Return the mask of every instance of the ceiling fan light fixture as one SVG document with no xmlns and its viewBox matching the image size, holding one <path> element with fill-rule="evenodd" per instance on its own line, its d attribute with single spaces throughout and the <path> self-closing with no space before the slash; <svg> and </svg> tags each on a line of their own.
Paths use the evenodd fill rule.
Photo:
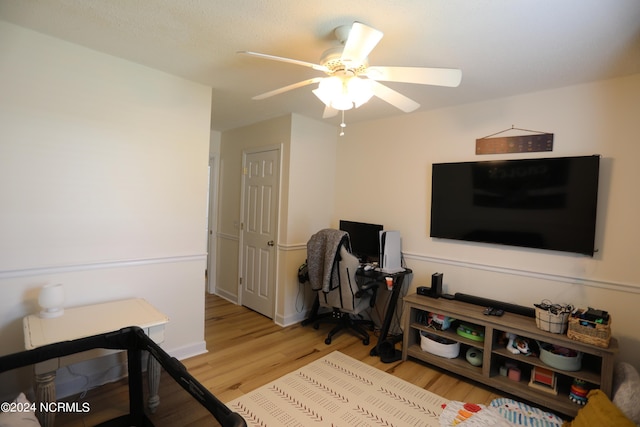
<svg viewBox="0 0 640 427">
<path fill-rule="evenodd" d="M 335 97 L 334 98 L 331 103 L 331 107 L 337 110 L 342 110 L 342 111 L 351 109 L 354 107 L 354 103 L 348 95 L 343 93 Z"/>
<path fill-rule="evenodd" d="M 373 91 L 369 80 L 356 77 L 351 77 L 347 83 L 347 87 L 349 95 L 354 103 L 355 108 L 359 107 L 370 100 L 373 95 Z"/>
<path fill-rule="evenodd" d="M 308 67 L 318 71 L 322 71 L 329 77 L 314 77 L 252 97 L 257 100 L 263 99 L 319 82 L 318 87 L 312 91 L 325 105 L 323 118 L 333 118 L 338 112 L 360 107 L 374 96 L 407 113 L 417 110 L 421 104 L 379 82 L 393 82 L 450 87 L 457 87 L 461 81 L 462 73 L 460 69 L 393 66 L 369 66 L 368 56 L 383 36 L 382 32 L 360 22 L 353 22 L 353 24 L 337 28 L 334 33 L 341 45 L 328 48 L 320 57 L 320 65 L 305 61 L 248 51 L 240 51 L 239 53 L 260 58 Z"/>
<path fill-rule="evenodd" d="M 373 95 L 373 91 L 368 81 L 357 77 L 345 77 L 334 76 L 323 79 L 319 84 L 317 88 L 312 91 L 325 105 L 334 109 L 342 111 L 357 108 L 368 101 Z"/>
<path fill-rule="evenodd" d="M 342 82 L 340 78 L 336 76 L 325 78 L 319 82 L 318 88 L 311 91 L 327 106 L 331 106 L 332 101 L 335 97 L 340 95 L 342 91 Z"/>
</svg>

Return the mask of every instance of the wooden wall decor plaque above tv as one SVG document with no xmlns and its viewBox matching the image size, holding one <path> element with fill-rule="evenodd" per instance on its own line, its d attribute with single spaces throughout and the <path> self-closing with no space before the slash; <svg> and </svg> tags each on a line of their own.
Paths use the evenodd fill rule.
<svg viewBox="0 0 640 427">
<path fill-rule="evenodd" d="M 476 139 L 476 155 L 491 154 L 523 153 L 532 152 L 544 152 L 553 151 L 553 144 L 554 134 L 550 133 L 544 133 L 540 134 L 502 137 L 486 138 Z"/>
</svg>

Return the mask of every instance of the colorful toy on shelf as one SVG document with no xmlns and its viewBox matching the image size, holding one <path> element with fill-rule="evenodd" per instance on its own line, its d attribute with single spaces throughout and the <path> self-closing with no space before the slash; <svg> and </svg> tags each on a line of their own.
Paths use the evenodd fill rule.
<svg viewBox="0 0 640 427">
<path fill-rule="evenodd" d="M 482 366 L 483 360 L 483 351 L 477 348 L 471 347 L 467 350 L 466 355 L 466 360 L 472 365 L 477 367 Z"/>
<path fill-rule="evenodd" d="M 555 395 L 559 394 L 558 393 L 557 386 L 557 378 L 555 373 L 551 370 L 537 366 L 533 366 L 529 386 Z"/>
<path fill-rule="evenodd" d="M 451 326 L 451 322 L 455 320 L 449 317 L 436 313 L 430 312 L 428 320 L 428 325 L 433 327 L 438 330 L 446 330 Z"/>
<path fill-rule="evenodd" d="M 522 371 L 517 366 L 508 369 L 508 378 L 513 381 L 518 382 L 521 380 L 522 376 Z"/>
<path fill-rule="evenodd" d="M 581 405 L 585 405 L 587 401 L 587 396 L 589 389 L 586 382 L 577 378 L 574 378 L 573 383 L 570 389 L 569 399 L 575 403 Z"/>
<path fill-rule="evenodd" d="M 512 333 L 506 333 L 507 339 L 508 337 L 508 342 L 506 347 L 508 351 L 514 354 L 522 354 L 527 356 L 533 354 L 527 339 L 518 336 Z"/>
<path fill-rule="evenodd" d="M 439 330 L 445 330 L 451 327 L 452 324 L 456 319 L 433 312 L 430 312 L 422 310 L 417 310 L 415 316 L 416 322 L 434 329 Z"/>
<path fill-rule="evenodd" d="M 461 336 L 474 341 L 483 342 L 484 340 L 484 328 L 476 325 L 460 324 L 456 330 L 457 334 Z"/>
</svg>

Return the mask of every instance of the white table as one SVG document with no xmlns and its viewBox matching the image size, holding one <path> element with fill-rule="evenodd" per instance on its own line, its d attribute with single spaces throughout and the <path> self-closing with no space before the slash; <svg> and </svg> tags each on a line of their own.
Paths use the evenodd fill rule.
<svg viewBox="0 0 640 427">
<path fill-rule="evenodd" d="M 54 318 L 41 318 L 36 314 L 24 317 L 23 324 L 26 350 L 28 350 L 50 344 L 87 337 L 114 331 L 130 326 L 139 326 L 157 344 L 164 342 L 164 329 L 169 320 L 167 316 L 159 311 L 145 300 L 137 298 L 71 308 L 66 308 L 62 316 Z M 114 350 L 95 349 L 88 351 L 49 360 L 35 365 L 36 395 L 38 402 L 55 402 L 55 381 L 56 369 L 86 360 L 112 353 Z M 149 408 L 153 412 L 159 404 L 158 394 L 160 373 L 160 366 L 154 357 L 148 357 L 149 387 Z M 54 426 L 55 412 L 38 414 L 42 427 Z"/>
</svg>

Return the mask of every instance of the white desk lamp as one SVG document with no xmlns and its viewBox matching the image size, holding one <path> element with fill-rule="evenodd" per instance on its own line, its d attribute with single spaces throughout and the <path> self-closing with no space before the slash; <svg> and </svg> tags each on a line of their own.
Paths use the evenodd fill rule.
<svg viewBox="0 0 640 427">
<path fill-rule="evenodd" d="M 55 284 L 50 284 L 43 286 L 38 298 L 38 302 L 42 309 L 38 315 L 42 318 L 53 318 L 58 317 L 64 314 L 64 308 L 63 306 L 65 297 L 64 292 L 64 286 L 60 283 Z"/>
</svg>

